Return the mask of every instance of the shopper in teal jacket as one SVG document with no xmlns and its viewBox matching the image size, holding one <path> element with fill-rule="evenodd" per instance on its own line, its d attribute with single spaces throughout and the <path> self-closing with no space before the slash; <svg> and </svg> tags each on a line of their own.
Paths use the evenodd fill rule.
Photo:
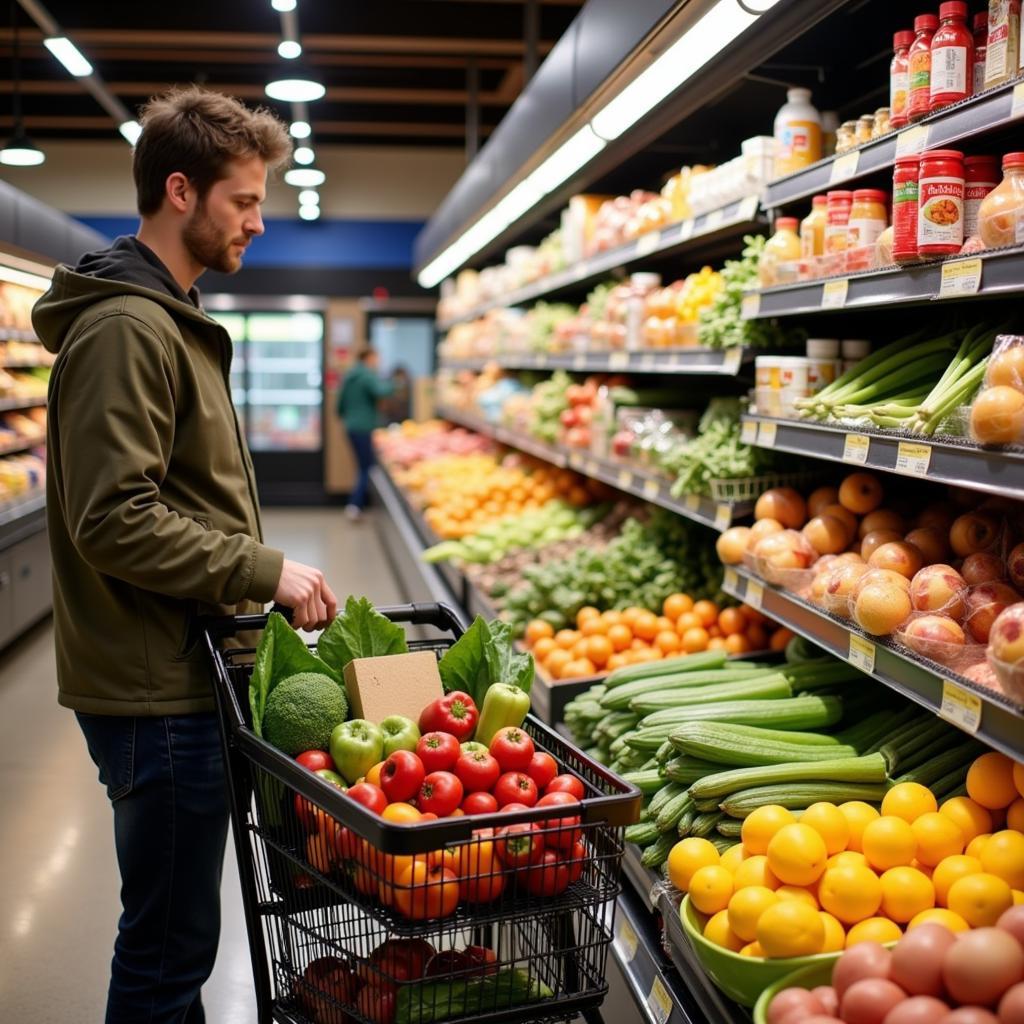
<svg viewBox="0 0 1024 1024">
<path fill-rule="evenodd" d="M 359 354 L 357 362 L 346 375 L 338 400 L 337 410 L 345 425 L 358 465 L 358 479 L 346 510 L 350 519 L 358 520 L 366 505 L 370 469 L 374 463 L 372 432 L 378 425 L 378 400 L 393 393 L 394 385 L 378 376 L 376 370 L 379 360 L 377 352 L 371 348 L 367 348 Z"/>
</svg>

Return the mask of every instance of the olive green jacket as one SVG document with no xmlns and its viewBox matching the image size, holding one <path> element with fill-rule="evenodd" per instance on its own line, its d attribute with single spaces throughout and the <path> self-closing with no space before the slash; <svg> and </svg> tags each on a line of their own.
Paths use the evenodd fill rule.
<svg viewBox="0 0 1024 1024">
<path fill-rule="evenodd" d="M 214 709 L 208 658 L 197 623 L 199 614 L 256 611 L 275 595 L 284 555 L 263 545 L 253 465 L 232 406 L 228 381 L 232 345 L 226 331 L 199 308 L 153 288 L 78 273 L 59 266 L 50 289 L 33 310 L 33 323 L 46 348 L 58 354 L 49 386 L 47 516 L 53 567 L 55 632 L 60 704 L 82 712 L 121 715 L 186 714 Z"/>
</svg>

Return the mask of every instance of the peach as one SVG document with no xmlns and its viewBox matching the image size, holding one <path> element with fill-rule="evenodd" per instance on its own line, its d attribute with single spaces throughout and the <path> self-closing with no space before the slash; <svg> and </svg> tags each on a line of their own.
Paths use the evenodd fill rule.
<svg viewBox="0 0 1024 1024">
<path fill-rule="evenodd" d="M 1000 521 L 996 516 L 985 512 L 971 512 L 960 516 L 954 521 L 950 529 L 950 544 L 955 554 L 961 557 L 965 557 L 971 554 L 988 550 L 996 543 L 1000 533 Z"/>
<path fill-rule="evenodd" d="M 834 568 L 823 576 L 825 591 L 824 606 L 834 614 L 845 616 L 849 614 L 849 603 L 851 595 L 862 577 L 869 571 L 867 565 L 848 563 Z"/>
<path fill-rule="evenodd" d="M 829 574 L 825 572 L 816 574 L 812 582 L 809 592 L 809 598 L 813 604 L 820 606 L 824 606 L 827 598 L 828 589 Z"/>
<path fill-rule="evenodd" d="M 845 549 L 850 539 L 847 530 L 846 524 L 834 517 L 827 515 L 814 516 L 803 528 L 802 533 L 818 554 L 838 554 Z"/>
<path fill-rule="evenodd" d="M 973 638 L 979 643 L 987 643 L 995 620 L 1009 606 L 1021 600 L 1020 595 L 1008 585 L 998 582 L 989 582 L 970 588 L 966 597 L 965 625 Z"/>
<path fill-rule="evenodd" d="M 992 655 L 1000 661 L 1013 664 L 1024 660 L 1024 603 L 1009 606 L 997 618 L 991 627 L 989 643 Z"/>
<path fill-rule="evenodd" d="M 907 533 L 904 539 L 920 551 L 926 564 L 944 563 L 950 555 L 947 541 L 948 531 L 942 531 L 929 527 L 919 527 Z"/>
<path fill-rule="evenodd" d="M 961 569 L 961 573 L 968 584 L 974 585 L 1006 579 L 1006 572 L 1002 560 L 997 556 L 988 552 L 977 552 L 964 559 Z"/>
<path fill-rule="evenodd" d="M 944 664 L 956 653 L 956 648 L 962 648 L 967 641 L 962 629 L 953 619 L 940 615 L 926 615 L 910 620 L 903 632 L 901 640 L 916 653 Z"/>
<path fill-rule="evenodd" d="M 759 497 L 755 506 L 755 520 L 774 519 L 788 528 L 797 529 L 803 526 L 807 518 L 807 506 L 802 496 L 795 489 L 786 487 L 768 489 Z"/>
<path fill-rule="evenodd" d="M 842 482 L 839 489 L 839 503 L 850 511 L 859 515 L 865 515 L 875 510 L 881 505 L 884 495 L 881 483 L 878 478 L 869 473 L 859 472 L 848 475 Z"/>
<path fill-rule="evenodd" d="M 837 503 L 825 507 L 818 515 L 829 515 L 839 519 L 844 522 L 847 526 L 850 537 L 855 538 L 857 534 L 858 526 L 858 518 L 841 504 Z"/>
<path fill-rule="evenodd" d="M 906 532 L 906 524 L 902 516 L 892 509 L 880 508 L 868 514 L 861 520 L 858 531 L 858 535 L 862 540 L 868 533 L 878 530 L 885 530 L 894 531 L 902 534 Z"/>
<path fill-rule="evenodd" d="M 892 530 L 881 529 L 870 532 L 861 540 L 860 553 L 865 560 L 869 560 L 878 548 L 886 544 L 903 541 L 902 533 Z"/>
<path fill-rule="evenodd" d="M 1019 589 L 1024 589 L 1024 542 L 1014 547 L 1010 552 L 1007 558 L 1007 566 L 1011 583 Z"/>
<path fill-rule="evenodd" d="M 936 503 L 924 509 L 917 517 L 915 526 L 935 529 L 947 534 L 957 514 L 949 503 Z M 977 500 L 976 493 L 973 499 Z"/>
<path fill-rule="evenodd" d="M 1003 386 L 1015 388 L 1020 391 L 1024 391 L 1024 345 L 1010 345 L 1002 351 L 992 356 L 987 372 L 987 385 L 992 386 Z"/>
<path fill-rule="evenodd" d="M 716 551 L 721 562 L 726 565 L 732 565 L 739 564 L 742 560 L 747 547 L 751 532 L 750 528 L 743 526 L 735 526 L 728 529 L 719 536 L 716 542 Z"/>
<path fill-rule="evenodd" d="M 876 548 L 868 560 L 868 564 L 873 568 L 886 569 L 899 573 L 910 580 L 923 566 L 924 562 L 920 551 L 911 544 L 901 540 L 883 544 Z"/>
<path fill-rule="evenodd" d="M 862 576 L 853 593 L 855 599 L 860 587 L 872 584 L 887 584 L 905 589 L 909 597 L 910 589 L 910 580 L 901 574 L 891 570 L 885 569 L 868 567 L 868 571 Z"/>
<path fill-rule="evenodd" d="M 759 541 L 769 536 L 783 532 L 785 528 L 781 523 L 774 519 L 761 519 L 752 526 L 748 537 L 747 550 L 752 552 Z"/>
<path fill-rule="evenodd" d="M 849 551 L 836 556 L 836 565 L 843 564 L 867 564 L 859 552 Z"/>
<path fill-rule="evenodd" d="M 827 506 L 838 503 L 838 489 L 833 487 L 825 486 L 815 489 L 807 499 L 807 504 L 808 514 L 813 517 L 820 515 Z"/>
<path fill-rule="evenodd" d="M 966 582 L 951 566 L 944 564 L 937 564 L 924 567 L 911 580 L 911 598 L 915 609 L 922 612 L 941 612 L 956 619 L 962 618 L 964 611 L 964 594 L 966 590 Z"/>
<path fill-rule="evenodd" d="M 858 625 L 868 633 L 879 636 L 891 634 L 907 619 L 912 610 L 909 594 L 900 586 L 886 580 L 881 580 L 859 587 L 853 609 L 853 616 Z"/>
<path fill-rule="evenodd" d="M 833 554 L 826 554 L 818 558 L 812 567 L 812 569 L 816 576 L 824 575 L 828 571 L 836 566 L 839 555 Z"/>
</svg>

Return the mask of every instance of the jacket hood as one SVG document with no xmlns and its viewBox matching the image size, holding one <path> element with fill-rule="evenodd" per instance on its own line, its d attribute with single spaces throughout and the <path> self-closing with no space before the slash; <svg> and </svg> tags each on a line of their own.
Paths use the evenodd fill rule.
<svg viewBox="0 0 1024 1024">
<path fill-rule="evenodd" d="M 88 307 L 103 300 L 126 294 L 143 296 L 164 306 L 173 316 L 198 321 L 208 326 L 217 326 L 198 306 L 198 293 L 195 289 L 187 296 L 154 253 L 131 235 L 117 238 L 110 248 L 86 254 L 74 269 L 62 265 L 56 268 L 50 287 L 32 309 L 32 325 L 46 349 L 54 353 L 59 352 L 73 322 Z"/>
</svg>

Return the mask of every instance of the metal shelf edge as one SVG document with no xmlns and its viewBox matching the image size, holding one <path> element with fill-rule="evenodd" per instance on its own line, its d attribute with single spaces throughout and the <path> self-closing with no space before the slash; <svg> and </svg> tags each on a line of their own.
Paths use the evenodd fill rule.
<svg viewBox="0 0 1024 1024">
<path fill-rule="evenodd" d="M 705 375 L 736 376 L 744 365 L 753 361 L 753 350 L 739 348 L 719 350 L 696 348 L 577 353 L 537 354 L 505 354 L 489 358 L 441 360 L 439 370 L 464 370 L 479 371 L 492 362 L 508 370 L 564 370 L 572 372 L 607 373 L 627 372 L 701 376 Z"/>
</svg>

